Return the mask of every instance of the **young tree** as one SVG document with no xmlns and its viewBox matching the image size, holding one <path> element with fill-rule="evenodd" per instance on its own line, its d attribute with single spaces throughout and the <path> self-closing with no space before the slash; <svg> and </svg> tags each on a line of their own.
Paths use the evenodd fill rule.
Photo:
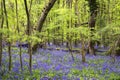
<svg viewBox="0 0 120 80">
<path fill-rule="evenodd" d="M 30 21 L 30 16 L 29 11 L 27 6 L 27 2 L 28 1 L 24 0 L 25 9 L 27 17 L 27 32 L 28 38 L 31 34 L 31 30 Z M 29 59 L 29 68 L 31 74 L 32 72 L 32 48 L 31 43 L 32 42 L 28 41 L 28 47 Z"/>
<path fill-rule="evenodd" d="M 18 4 L 17 0 L 15 0 L 16 8 L 16 20 L 17 24 L 16 22 L 17 26 L 16 24 L 17 28 L 18 34 L 20 33 L 19 24 L 18 9 Z M 20 66 L 22 72 L 23 69 L 22 56 L 22 49 L 21 42 L 19 40 L 20 49 L 19 47 L 20 53 L 19 52 L 20 60 Z"/>
<path fill-rule="evenodd" d="M 11 48 L 11 43 L 8 39 L 8 47 L 9 59 L 9 71 L 11 71 L 11 65 L 12 61 Z M 6 7 L 5 0 L 3 0 L 4 12 L 6 21 L 6 25 L 8 30 L 10 29 L 9 26 L 8 21 L 8 17 Z M 7 37 L 9 38 L 10 36 L 8 33 Z"/>
</svg>

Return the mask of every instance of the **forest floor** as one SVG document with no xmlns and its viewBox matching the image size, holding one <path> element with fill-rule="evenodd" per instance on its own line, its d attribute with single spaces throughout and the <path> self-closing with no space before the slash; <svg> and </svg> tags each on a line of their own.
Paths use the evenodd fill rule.
<svg viewBox="0 0 120 80">
<path fill-rule="evenodd" d="M 80 54 L 76 54 L 76 52 L 73 52 L 74 57 L 74 61 L 72 58 L 69 52 L 64 48 L 61 49 L 60 47 L 52 50 L 50 49 L 38 49 L 38 51 L 34 54 L 32 56 L 32 65 L 33 63 L 32 70 L 32 75 L 29 74 L 29 56 L 27 53 L 27 48 L 23 48 L 22 51 L 22 57 L 23 67 L 23 71 L 21 71 L 20 67 L 19 50 L 17 47 L 13 47 L 15 48 L 12 48 L 12 70 L 10 73 L 8 70 L 8 61 L 9 57 L 6 49 L 4 49 L 3 54 L 2 63 L 2 67 L 0 70 L 0 80 L 120 80 L 120 57 L 115 57 L 115 63 L 113 58 L 109 56 L 104 55 L 104 53 L 105 50 L 106 52 L 106 49 L 99 49 L 96 56 L 91 56 L 93 55 L 86 54 L 86 63 L 82 63 L 82 58 Z M 76 48 L 77 50 L 79 49 L 77 48 Z M 102 54 L 103 54 L 103 55 L 99 55 Z"/>
</svg>

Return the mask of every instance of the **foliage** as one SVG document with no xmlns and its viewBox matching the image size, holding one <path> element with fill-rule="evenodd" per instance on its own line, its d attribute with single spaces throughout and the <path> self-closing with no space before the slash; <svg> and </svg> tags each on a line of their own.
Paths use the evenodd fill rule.
<svg viewBox="0 0 120 80">
<path fill-rule="evenodd" d="M 115 56 L 116 62 L 112 64 L 112 58 L 109 56 L 105 56 L 102 52 L 98 54 L 102 55 L 104 56 L 98 56 L 100 55 L 94 56 L 86 55 L 86 63 L 82 63 L 81 61 L 81 57 L 80 52 L 76 52 L 81 49 L 81 42 L 84 41 L 85 43 L 85 49 L 87 45 L 89 40 L 92 40 L 96 42 L 96 45 L 93 46 L 98 50 L 102 48 L 103 49 L 100 45 L 106 46 L 108 51 L 108 47 L 112 47 L 111 51 L 120 49 L 120 47 L 115 45 L 120 36 L 120 2 L 119 0 L 92 0 L 93 2 L 92 1 L 93 6 L 90 6 L 91 3 L 88 3 L 88 0 L 57 0 L 57 1 L 54 6 L 51 10 L 46 19 L 41 32 L 37 31 L 38 22 L 41 14 L 43 10 L 46 5 L 50 0 L 27 0 L 28 5 L 28 9 L 30 9 L 30 4 L 31 6 L 30 17 L 31 36 L 28 36 L 26 31 L 27 25 L 27 19 L 25 11 L 24 2 L 23 0 L 17 0 L 18 4 L 17 5 L 18 9 L 16 9 L 16 7 L 15 0 L 7 0 L 5 1 L 8 18 L 9 27 L 8 29 L 5 20 L 6 20 L 4 11 L 2 15 L 2 10 L 3 6 L 2 4 L 3 0 L 0 0 L 0 35 L 2 32 L 2 42 L 3 46 L 2 51 L 3 49 L 2 60 L 2 66 L 0 66 L 0 80 L 15 80 L 13 79 L 22 80 L 39 80 L 39 79 L 43 80 L 47 78 L 47 79 L 74 80 L 78 79 L 83 80 L 96 80 L 94 79 L 101 80 L 107 80 L 120 79 L 119 74 L 120 76 L 120 58 Z M 29 62 L 29 57 L 27 53 L 28 48 L 24 47 L 22 47 L 22 52 L 23 72 L 20 68 L 20 59 L 19 61 L 20 56 L 19 51 L 20 53 L 19 47 L 20 43 L 24 45 L 25 42 L 28 45 L 27 43 L 30 42 L 33 47 L 35 44 L 48 43 L 52 43 L 52 46 L 46 45 L 48 46 L 48 50 L 38 49 L 38 50 L 33 56 L 32 54 L 33 60 L 32 59 L 33 64 L 32 67 L 33 71 L 31 75 L 29 72 L 29 67 L 28 60 Z M 96 24 L 93 32 L 88 28 L 89 22 L 90 14 L 91 14 L 90 9 L 96 9 L 97 7 L 97 17 L 95 18 L 96 22 Z M 12 44 L 11 50 L 12 54 L 12 71 L 8 71 L 9 57 L 8 53 L 7 52 L 7 46 L 8 46 L 7 42 L 11 42 Z M 73 49 L 73 54 L 75 57 L 75 61 L 72 60 L 71 57 L 68 52 L 69 49 L 65 47 L 64 43 L 68 44 L 66 43 L 71 41 Z M 3 16 L 4 18 L 3 28 L 1 28 L 1 24 L 2 18 Z M 57 47 L 56 47 L 55 43 L 60 44 L 62 44 L 62 49 L 61 46 Z M 95 5 L 94 2 L 95 1 L 98 3 L 96 7 L 92 7 Z M 78 44 L 78 48 L 74 47 L 75 43 Z M 18 14 L 16 14 L 16 10 L 18 10 Z M 49 50 L 49 46 L 50 47 L 51 50 Z M 17 22 L 18 19 L 18 24 Z"/>
<path fill-rule="evenodd" d="M 71 57 L 69 53 L 68 52 L 60 51 L 54 51 L 40 50 L 42 51 L 37 54 L 33 55 L 33 70 L 32 75 L 29 74 L 28 67 L 28 62 L 27 57 L 28 59 L 28 54 L 25 53 L 21 55 L 24 57 L 22 58 L 24 62 L 23 61 L 24 66 L 24 70 L 22 71 L 20 70 L 19 57 L 18 53 L 13 53 L 13 68 L 11 72 L 9 73 L 7 69 L 8 65 L 4 63 L 8 63 L 8 59 L 7 58 L 3 58 L 3 65 L 5 65 L 1 68 L 0 75 L 3 80 L 6 79 L 23 79 L 27 80 L 27 79 L 31 80 L 36 79 L 42 79 L 46 78 L 53 79 L 69 79 L 71 80 L 76 79 L 78 78 L 82 80 L 87 79 L 100 79 L 104 80 L 109 79 L 118 79 L 120 78 L 119 75 L 120 74 L 119 69 L 120 71 L 119 62 L 120 58 L 118 57 L 115 58 L 117 59 L 116 62 L 113 64 L 111 61 L 111 57 L 107 56 L 93 56 L 87 55 L 87 63 L 82 63 L 80 59 L 81 56 L 79 55 L 73 54 L 77 56 L 75 58 L 79 61 L 74 62 Z M 5 51 L 3 55 L 3 57 L 6 56 L 8 57 L 6 51 Z M 50 63 L 47 63 L 46 61 L 49 57 Z M 18 49 L 15 49 L 14 52 L 18 51 Z M 64 60 L 63 58 L 64 56 Z M 43 53 L 45 54 L 42 54 Z"/>
</svg>

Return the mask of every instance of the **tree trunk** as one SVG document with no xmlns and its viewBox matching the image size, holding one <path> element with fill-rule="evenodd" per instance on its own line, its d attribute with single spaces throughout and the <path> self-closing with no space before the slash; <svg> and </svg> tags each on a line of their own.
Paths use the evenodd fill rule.
<svg viewBox="0 0 120 80">
<path fill-rule="evenodd" d="M 79 15 L 78 4 L 78 0 L 75 0 L 75 5 L 74 3 L 75 7 L 74 5 L 75 13 L 75 14 L 77 17 L 75 21 L 75 25 L 74 23 L 75 27 L 78 27 L 78 24 L 80 24 Z M 78 39 L 75 39 L 74 43 L 76 48 L 78 45 Z M 75 33 L 75 38 L 77 38 L 77 33 Z"/>
<path fill-rule="evenodd" d="M 0 33 L 0 68 L 2 64 L 2 33 Z M 1 0 L 1 14 L 2 18 L 1 27 L 0 27 L 2 30 L 4 21 L 3 10 L 3 4 Z"/>
<path fill-rule="evenodd" d="M 46 5 L 41 14 L 40 18 L 38 22 L 38 27 L 37 25 L 38 29 L 37 27 L 38 32 L 41 32 L 43 25 L 48 14 L 51 9 L 57 0 L 50 0 L 48 4 Z M 32 47 L 33 52 L 35 52 L 36 51 L 39 44 L 38 43 L 36 44 Z"/>
<path fill-rule="evenodd" d="M 74 62 L 74 57 L 72 51 L 72 38 L 70 34 L 72 33 L 68 32 L 67 35 L 67 41 L 66 46 L 69 50 L 70 54 L 72 57 L 72 58 Z M 66 0 L 66 4 L 68 8 L 68 9 L 72 10 L 72 4 L 73 0 Z M 67 25 L 68 30 L 70 28 L 72 28 L 72 19 L 71 15 L 68 16 L 70 17 L 69 20 L 67 22 L 68 27 Z"/>
<path fill-rule="evenodd" d="M 22 48 L 20 40 L 19 41 L 20 46 L 19 48 L 19 52 L 20 62 L 20 66 L 22 72 L 23 70 L 22 57 Z M 17 23 L 17 30 L 19 34 L 20 32 L 19 25 L 18 21 L 19 23 L 18 18 L 18 5 L 17 0 L 15 0 L 16 8 L 16 15 L 17 21 L 16 19 Z"/>
<path fill-rule="evenodd" d="M 0 68 L 2 64 L 2 33 L 0 33 Z"/>
<path fill-rule="evenodd" d="M 91 31 L 91 34 L 89 44 L 89 52 L 91 55 L 95 55 L 94 42 L 92 39 L 95 26 L 96 19 L 95 19 L 97 15 L 97 7 L 98 9 L 96 0 L 88 0 L 89 5 L 90 9 L 90 16 L 89 23 L 89 27 Z"/>
<path fill-rule="evenodd" d="M 27 35 L 30 36 L 31 35 L 31 31 L 30 20 L 30 14 L 28 13 L 30 13 L 27 6 L 27 2 L 28 1 L 24 0 L 25 9 L 27 17 Z M 32 42 L 28 41 L 28 48 L 29 60 L 29 66 L 30 74 L 32 74 L 32 51 L 31 47 L 32 49 L 31 43 Z"/>
<path fill-rule="evenodd" d="M 116 50 L 116 55 L 119 56 L 120 56 L 120 37 L 117 42 L 117 47 L 115 47 L 119 49 Z"/>
<path fill-rule="evenodd" d="M 69 52 L 71 55 L 73 62 L 74 60 L 74 56 L 72 52 L 72 40 L 71 39 L 67 42 L 69 43 L 68 46 Z"/>
<path fill-rule="evenodd" d="M 12 60 L 11 57 L 12 59 L 11 52 L 11 43 L 12 42 L 8 41 L 8 47 L 9 59 L 9 71 L 11 71 L 11 66 Z M 4 11 L 6 20 L 6 25 L 9 30 L 8 18 L 6 8 L 5 0 L 3 0 Z M 8 39 L 10 35 L 8 33 Z"/>
<path fill-rule="evenodd" d="M 41 14 L 38 24 L 38 29 L 36 29 L 40 32 L 41 32 L 43 25 L 44 22 L 49 12 L 53 6 L 56 1 L 57 0 L 51 0 L 44 9 Z"/>
<path fill-rule="evenodd" d="M 8 47 L 9 59 L 9 71 L 11 71 L 12 60 L 11 49 L 11 43 L 9 41 L 8 44 L 9 46 Z"/>
<path fill-rule="evenodd" d="M 118 36 L 118 39 L 114 41 L 113 41 L 112 45 L 113 44 L 107 52 L 107 54 L 111 56 L 114 63 L 115 61 L 115 56 L 120 56 L 120 36 Z"/>
<path fill-rule="evenodd" d="M 91 55 L 95 55 L 95 51 L 93 42 L 95 41 L 90 40 L 88 45 L 90 46 L 88 46 L 89 52 Z"/>
<path fill-rule="evenodd" d="M 86 61 L 85 55 L 86 53 L 85 48 L 85 44 L 83 39 L 82 41 L 82 46 L 81 50 L 82 58 L 82 62 L 85 63 Z"/>
</svg>

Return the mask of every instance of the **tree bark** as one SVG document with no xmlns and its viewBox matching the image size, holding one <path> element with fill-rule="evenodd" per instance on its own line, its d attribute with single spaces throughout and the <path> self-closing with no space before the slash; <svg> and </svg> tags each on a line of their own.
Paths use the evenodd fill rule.
<svg viewBox="0 0 120 80">
<path fill-rule="evenodd" d="M 116 53 L 111 53 L 117 56 L 120 56 L 120 34 L 114 44 L 115 45 L 112 50 L 112 51 L 115 50 L 114 52 Z"/>
<path fill-rule="evenodd" d="M 75 0 L 75 5 L 74 3 L 75 7 L 74 5 L 75 12 L 75 14 L 77 17 L 75 20 L 75 25 L 74 23 L 75 27 L 78 27 L 78 24 L 80 24 L 79 15 L 78 4 L 78 0 Z M 78 39 L 75 39 L 74 42 L 75 47 L 79 46 L 78 45 Z M 77 38 L 77 34 L 75 32 L 74 36 L 75 34 L 75 38 Z"/>
<path fill-rule="evenodd" d="M 86 55 L 85 47 L 85 43 L 83 39 L 82 41 L 82 46 L 81 50 L 82 58 L 82 62 L 85 63 L 86 61 L 85 55 Z"/>
<path fill-rule="evenodd" d="M 2 64 L 2 33 L 0 33 L 0 68 Z M 1 0 L 1 12 L 2 18 L 1 27 L 0 27 L 2 30 L 4 21 L 3 10 L 3 4 Z"/>
<path fill-rule="evenodd" d="M 21 71 L 23 71 L 23 67 L 22 58 L 22 48 L 20 40 L 19 41 L 20 47 L 19 48 L 20 52 L 19 50 L 20 63 Z M 17 30 L 19 34 L 20 32 L 19 25 L 18 21 L 19 23 L 18 18 L 18 5 L 17 0 L 15 0 L 16 8 L 16 16 L 17 26 Z"/>
<path fill-rule="evenodd" d="M 67 44 L 66 42 L 67 45 L 66 46 L 69 50 L 69 52 L 74 62 L 74 56 L 72 52 L 72 36 L 70 34 L 72 33 L 68 32 L 67 35 Z M 70 17 L 68 21 L 67 19 L 67 27 L 68 29 L 72 28 L 72 20 L 73 22 L 71 15 L 68 16 Z M 72 10 L 72 4 L 73 0 L 66 0 L 66 4 L 68 8 L 68 9 Z"/>
<path fill-rule="evenodd" d="M 47 4 L 43 10 L 39 19 L 37 28 L 38 32 L 41 32 L 43 25 L 48 14 L 51 9 L 57 0 L 50 0 L 48 4 Z M 39 44 L 38 43 L 36 44 L 32 47 L 33 52 L 35 52 L 36 51 Z"/>
<path fill-rule="evenodd" d="M 91 34 L 88 46 L 89 46 L 89 52 L 91 55 L 95 55 L 94 42 L 92 39 L 95 26 L 96 19 L 97 13 L 97 7 L 98 9 L 96 0 L 88 0 L 89 5 L 90 9 L 90 16 L 89 23 L 88 24 L 91 31 Z"/>
<path fill-rule="evenodd" d="M 27 17 L 27 32 L 28 38 L 31 34 L 31 30 L 30 23 L 30 16 L 29 11 L 27 6 L 27 2 L 28 1 L 24 0 L 25 9 Z M 32 42 L 28 41 L 28 48 L 29 60 L 29 66 L 30 74 L 32 74 L 32 50 L 31 43 Z"/>
<path fill-rule="evenodd" d="M 11 43 L 12 42 L 8 41 L 8 47 L 9 59 L 9 71 L 11 71 L 11 66 L 12 60 L 11 57 L 12 59 L 11 52 Z M 6 20 L 6 25 L 9 30 L 8 18 L 6 8 L 5 0 L 3 0 L 4 11 Z M 10 35 L 8 33 L 8 39 Z"/>
<path fill-rule="evenodd" d="M 37 29 L 40 33 L 41 31 L 43 26 L 43 22 L 44 23 L 47 16 L 49 12 L 53 6 L 54 4 L 57 0 L 51 0 L 45 7 L 41 14 L 38 24 L 38 29 Z"/>
<path fill-rule="evenodd" d="M 117 51 L 116 49 L 116 55 L 119 56 L 120 56 L 120 44 L 120 40 L 119 38 L 117 48 L 119 48 Z"/>
</svg>

